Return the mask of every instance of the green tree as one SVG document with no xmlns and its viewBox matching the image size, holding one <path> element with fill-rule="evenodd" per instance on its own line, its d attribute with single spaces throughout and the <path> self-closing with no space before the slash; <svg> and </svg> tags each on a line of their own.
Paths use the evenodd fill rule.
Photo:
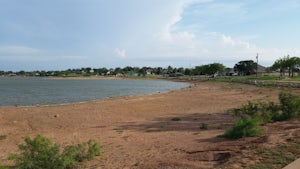
<svg viewBox="0 0 300 169">
<path fill-rule="evenodd" d="M 26 72 L 22 70 L 22 71 L 17 72 L 16 74 L 20 76 L 24 76 L 26 73 Z"/>
<path fill-rule="evenodd" d="M 192 75 L 192 70 L 188 68 L 187 67 L 184 71 L 184 75 Z"/>
<path fill-rule="evenodd" d="M 218 63 L 214 63 L 212 64 L 204 65 L 203 72 L 204 74 L 211 75 L 215 75 L 217 73 L 223 73 L 225 70 L 225 66 L 222 64 Z"/>
<path fill-rule="evenodd" d="M 161 67 L 156 67 L 153 69 L 153 73 L 158 74 L 156 75 L 161 75 L 163 71 L 163 68 Z"/>
<path fill-rule="evenodd" d="M 209 64 L 200 66 L 196 66 L 192 71 L 192 74 L 197 75 L 213 75 L 217 73 L 223 73 L 225 70 L 225 66 L 223 64 L 217 63 L 212 63 L 214 64 Z"/>
<path fill-rule="evenodd" d="M 116 68 L 115 69 L 113 73 L 115 75 L 120 74 L 118 73 L 123 73 L 123 72 L 122 68 L 118 67 Z"/>
<path fill-rule="evenodd" d="M 288 55 L 275 61 L 271 68 L 276 71 L 278 70 L 279 71 L 281 76 L 284 76 L 285 72 L 288 71 L 288 75 L 289 77 L 293 77 L 294 76 L 294 72 L 299 72 L 300 70 L 300 58 L 298 57 L 291 57 Z"/>
<path fill-rule="evenodd" d="M 241 75 L 250 75 L 255 73 L 257 65 L 257 63 L 256 63 L 252 60 L 244 60 L 246 61 L 241 61 L 236 64 L 235 63 L 234 70 L 236 71 Z"/>
<path fill-rule="evenodd" d="M 138 70 L 138 76 L 145 76 L 146 74 L 146 72 L 147 68 L 145 67 L 141 68 Z"/>
<path fill-rule="evenodd" d="M 168 74 L 175 73 L 174 70 L 175 69 L 171 66 L 168 66 L 167 71 Z"/>
</svg>

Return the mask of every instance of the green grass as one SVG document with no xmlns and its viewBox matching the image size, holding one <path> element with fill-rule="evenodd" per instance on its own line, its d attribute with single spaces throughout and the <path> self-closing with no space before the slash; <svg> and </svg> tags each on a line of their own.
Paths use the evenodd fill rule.
<svg viewBox="0 0 300 169">
<path fill-rule="evenodd" d="M 278 168 L 282 168 L 295 160 L 300 157 L 300 137 L 295 137 L 294 140 L 287 143 L 286 144 L 275 147 L 269 148 L 257 148 L 253 149 L 253 150 L 255 154 L 254 156 L 260 159 L 258 163 L 257 161 L 256 164 L 249 167 L 247 168 L 252 169 L 257 169 L 264 168 L 269 169 Z"/>
<path fill-rule="evenodd" d="M 262 75 L 257 76 L 253 75 L 251 76 L 239 76 L 221 77 L 217 77 L 213 79 L 209 80 L 212 81 L 219 82 L 238 83 L 254 85 L 261 87 L 270 87 L 272 88 L 277 86 L 286 87 L 291 87 L 293 83 L 299 83 L 300 81 L 300 76 L 292 77 L 285 76 L 281 77 L 282 76 L 268 75 L 260 76 Z"/>
<path fill-rule="evenodd" d="M 122 134 L 124 131 L 120 129 L 112 129 L 115 130 L 118 134 Z"/>
<path fill-rule="evenodd" d="M 0 140 L 3 140 L 7 138 L 7 136 L 5 135 L 0 135 Z"/>
<path fill-rule="evenodd" d="M 4 166 L 0 165 L 0 169 L 9 169 L 9 167 Z"/>
</svg>

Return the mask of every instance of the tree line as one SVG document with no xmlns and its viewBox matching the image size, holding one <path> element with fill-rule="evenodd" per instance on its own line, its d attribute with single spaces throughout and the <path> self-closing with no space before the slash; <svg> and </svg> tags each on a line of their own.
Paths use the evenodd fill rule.
<svg viewBox="0 0 300 169">
<path fill-rule="evenodd" d="M 0 71 L 0 76 L 15 76 L 13 75 L 22 76 L 43 76 L 41 77 L 50 76 L 66 77 L 87 76 L 114 76 L 118 75 L 127 76 L 135 76 L 156 75 L 173 76 L 196 75 L 206 75 L 210 76 L 221 75 L 227 75 L 231 68 L 226 68 L 223 64 L 219 63 L 212 63 L 199 66 L 195 66 L 194 68 L 185 68 L 181 67 L 177 68 L 175 67 L 169 66 L 165 68 L 161 67 L 135 67 L 127 66 L 123 68 L 119 67 L 113 69 L 101 68 L 92 68 L 90 67 L 74 69 L 70 69 L 59 71 L 19 71 L 15 72 L 11 71 Z M 275 71 L 280 72 L 281 77 L 287 74 L 292 78 L 296 73 L 300 74 L 300 57 L 290 57 L 289 55 L 281 58 L 275 61 L 271 67 L 265 68 L 269 71 Z M 245 60 L 237 62 L 232 70 L 232 71 L 239 75 L 243 76 L 248 75 L 252 75 L 257 73 L 258 67 L 257 63 L 252 60 Z"/>
</svg>

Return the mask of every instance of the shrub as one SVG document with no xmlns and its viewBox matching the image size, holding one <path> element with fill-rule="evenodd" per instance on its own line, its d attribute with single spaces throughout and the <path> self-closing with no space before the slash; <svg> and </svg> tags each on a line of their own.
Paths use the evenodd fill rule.
<svg viewBox="0 0 300 169">
<path fill-rule="evenodd" d="M 100 156 L 102 155 L 100 149 L 101 151 L 101 145 L 93 140 L 90 140 L 86 143 L 74 145 L 71 145 L 64 148 L 63 156 L 62 158 L 65 164 L 65 166 L 69 166 L 68 167 L 77 165 L 78 162 L 82 162 L 91 160 L 96 156 Z"/>
<path fill-rule="evenodd" d="M 288 92 L 281 92 L 279 95 L 280 104 L 275 104 L 272 102 L 266 103 L 262 102 L 258 103 L 254 103 L 248 102 L 248 104 L 240 108 L 234 109 L 233 112 L 236 115 L 241 117 L 242 119 L 236 122 L 232 128 L 226 131 L 223 135 L 223 137 L 230 138 L 238 138 L 258 135 L 261 129 L 257 126 L 260 124 L 264 124 L 272 122 L 287 120 L 296 117 L 300 116 L 300 96 L 294 95 Z"/>
<path fill-rule="evenodd" d="M 18 146 L 21 152 L 20 154 L 14 154 L 10 155 L 9 159 L 15 161 L 16 167 L 20 169 L 59 169 L 74 168 L 78 163 L 83 161 L 90 160 L 96 156 L 100 156 L 101 154 L 100 147 L 99 143 L 92 140 L 88 141 L 87 143 L 79 144 L 75 146 L 69 146 L 65 147 L 61 154 L 59 146 L 53 144 L 51 140 L 42 136 L 38 135 L 33 140 L 28 137 L 24 139 L 26 145 L 20 145 Z"/>
<path fill-rule="evenodd" d="M 16 164 L 17 168 L 24 169 L 29 169 L 34 168 L 39 169 L 37 168 L 50 169 L 56 168 L 59 169 L 64 168 L 62 164 L 62 162 L 59 156 L 59 147 L 55 145 L 52 144 L 51 140 L 50 140 L 39 135 L 32 140 L 28 137 L 24 138 L 25 144 L 26 145 L 20 145 L 18 146 L 21 151 L 21 155 L 12 155 L 8 158 L 16 162 Z"/>
<path fill-rule="evenodd" d="M 299 116 L 300 108 L 300 97 L 292 94 L 288 92 L 281 92 L 279 95 L 280 104 L 281 104 L 282 115 L 281 119 L 284 120 L 292 118 Z"/>
<path fill-rule="evenodd" d="M 261 129 L 258 127 L 258 123 L 259 123 L 257 119 L 248 117 L 250 118 L 241 119 L 235 122 L 234 126 L 226 131 L 222 136 L 223 137 L 232 139 L 236 139 L 244 137 L 251 137 L 259 135 L 261 133 Z"/>
</svg>

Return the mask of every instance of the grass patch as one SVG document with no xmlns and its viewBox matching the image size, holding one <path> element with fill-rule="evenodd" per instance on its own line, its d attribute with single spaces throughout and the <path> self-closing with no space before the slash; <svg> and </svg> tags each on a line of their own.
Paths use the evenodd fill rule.
<svg viewBox="0 0 300 169">
<path fill-rule="evenodd" d="M 255 154 L 254 156 L 260 158 L 259 162 L 256 162 L 256 164 L 249 167 L 249 169 L 268 168 L 268 169 L 275 168 L 282 168 L 295 160 L 300 157 L 300 137 L 298 137 L 293 140 L 294 141 L 290 141 L 286 144 L 275 147 L 269 148 L 257 148 L 253 150 Z"/>
<path fill-rule="evenodd" d="M 118 134 L 122 134 L 124 131 L 120 129 L 112 129 L 115 130 Z"/>
<path fill-rule="evenodd" d="M 193 135 L 199 135 L 201 133 L 199 132 L 194 132 Z"/>
<path fill-rule="evenodd" d="M 175 117 L 170 120 L 172 121 L 180 121 L 182 120 L 178 117 Z"/>
<path fill-rule="evenodd" d="M 128 140 L 129 136 L 124 136 L 122 137 L 126 142 Z"/>
<path fill-rule="evenodd" d="M 0 169 L 9 169 L 9 167 L 4 166 L 0 165 Z"/>
<path fill-rule="evenodd" d="M 0 140 L 3 140 L 7 138 L 7 136 L 5 135 L 0 135 Z"/>
<path fill-rule="evenodd" d="M 205 123 L 201 123 L 199 128 L 202 130 L 207 130 L 208 129 L 208 125 Z"/>
</svg>

